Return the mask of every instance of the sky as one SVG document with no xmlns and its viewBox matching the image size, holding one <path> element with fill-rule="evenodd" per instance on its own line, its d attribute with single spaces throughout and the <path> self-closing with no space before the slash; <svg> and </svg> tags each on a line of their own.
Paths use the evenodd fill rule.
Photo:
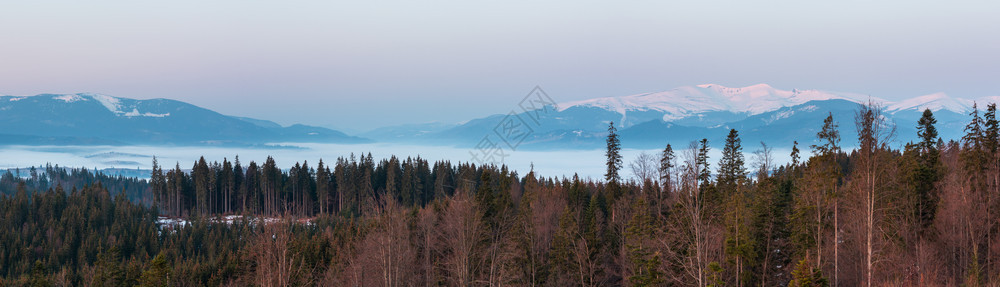
<svg viewBox="0 0 1000 287">
<path fill-rule="evenodd" d="M 272 120 L 282 124 L 302 123 L 358 132 L 382 126 L 432 122 L 452 123 L 509 111 L 537 84 L 558 102 L 668 90 L 676 87 L 712 83 L 735 87 L 766 83 L 780 89 L 814 89 L 861 93 L 893 101 L 938 92 L 965 98 L 1000 96 L 1000 4 L 995 1 L 800 1 L 584 1 L 379 1 L 264 1 L 260 0 L 174 1 L 63 1 L 37 0 L 0 2 L 0 94 L 13 95 L 90 92 L 137 99 L 166 98 L 184 101 L 226 114 Z"/>
</svg>

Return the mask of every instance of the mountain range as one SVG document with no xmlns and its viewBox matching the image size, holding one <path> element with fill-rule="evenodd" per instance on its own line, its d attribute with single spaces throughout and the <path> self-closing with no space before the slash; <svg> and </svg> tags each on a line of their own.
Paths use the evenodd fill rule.
<svg viewBox="0 0 1000 287">
<path fill-rule="evenodd" d="M 371 140 L 347 135 L 338 131 L 320 127 L 302 125 L 282 126 L 271 121 L 229 116 L 183 102 L 166 99 L 138 100 L 95 94 L 44 94 L 28 97 L 0 96 L 0 144 L 41 145 L 195 145 L 254 146 L 277 142 L 322 142 L 363 143 Z"/>
<path fill-rule="evenodd" d="M 843 147 L 851 147 L 855 141 L 854 115 L 859 105 L 870 101 L 881 106 L 886 117 L 897 126 L 895 142 L 900 145 L 916 139 L 916 123 L 925 108 L 932 110 L 938 122 L 938 131 L 943 139 L 960 139 L 974 103 L 980 103 L 980 110 L 984 109 L 985 103 L 998 102 L 999 97 L 987 97 L 974 100 L 951 97 L 942 93 L 921 96 L 895 102 L 860 94 L 814 90 L 782 90 L 763 84 L 734 88 L 713 84 L 681 87 L 669 91 L 559 103 L 538 111 L 514 113 L 517 118 L 526 119 L 542 113 L 537 122 L 526 120 L 532 131 L 518 145 L 504 147 L 522 149 L 590 149 L 603 148 L 609 122 L 613 122 L 622 137 L 623 146 L 631 148 L 661 148 L 668 142 L 676 147 L 686 147 L 690 142 L 705 138 L 714 143 L 721 143 L 730 129 L 738 129 L 745 146 L 758 146 L 761 141 L 772 147 L 790 147 L 796 141 L 805 146 L 812 144 L 826 117 L 832 114 L 840 129 Z M 455 144 L 474 147 L 485 137 L 501 137 L 493 130 L 509 115 L 493 115 L 450 126 L 438 124 L 421 126 L 415 125 L 381 128 L 360 135 L 377 141 L 417 142 L 435 144 Z"/>
<path fill-rule="evenodd" d="M 0 96 L 0 145 L 130 145 L 141 144 L 249 146 L 266 146 L 271 143 L 288 142 L 361 143 L 379 142 L 480 147 L 486 142 L 511 150 L 592 149 L 603 148 L 609 122 L 613 122 L 621 135 L 625 148 L 661 148 L 669 142 L 677 148 L 702 138 L 719 144 L 731 129 L 738 129 L 747 148 L 763 142 L 773 147 L 789 147 L 796 141 L 805 146 L 812 144 L 824 118 L 831 114 L 839 124 L 843 146 L 850 147 L 856 141 L 853 119 L 859 104 L 871 101 L 881 105 L 887 118 L 897 126 L 897 144 L 916 140 L 915 126 L 924 108 L 934 111 L 940 136 L 946 140 L 960 138 L 973 103 L 998 102 L 998 96 L 973 100 L 951 97 L 943 93 L 931 94 L 894 102 L 859 94 L 813 90 L 782 90 L 763 84 L 734 88 L 713 84 L 681 87 L 667 91 L 615 97 L 608 97 L 539 106 L 535 109 L 487 116 L 456 124 L 441 123 L 411 124 L 379 128 L 353 136 L 327 128 L 303 125 L 282 126 L 272 121 L 225 115 L 186 103 L 167 99 L 138 100 L 98 94 L 45 94 L 26 97 Z"/>
</svg>

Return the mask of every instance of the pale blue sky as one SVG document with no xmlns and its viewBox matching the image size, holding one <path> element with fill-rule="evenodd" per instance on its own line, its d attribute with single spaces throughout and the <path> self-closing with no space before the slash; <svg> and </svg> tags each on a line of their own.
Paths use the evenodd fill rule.
<svg viewBox="0 0 1000 287">
<path fill-rule="evenodd" d="M 712 83 L 738 87 L 764 82 L 781 89 L 804 88 L 856 92 L 893 100 L 937 92 L 968 98 L 1000 95 L 1000 5 L 992 1 L 518 1 L 57 1 L 5 1 L 0 6 L 0 94 L 27 95 L 50 92 L 59 93 L 93 92 L 133 98 L 169 98 L 182 100 L 228 114 L 274 120 L 286 124 L 298 122 L 354 131 L 386 125 L 435 121 L 454 122 L 511 109 L 534 85 L 541 85 L 557 101 L 661 91 L 679 86 Z"/>
</svg>

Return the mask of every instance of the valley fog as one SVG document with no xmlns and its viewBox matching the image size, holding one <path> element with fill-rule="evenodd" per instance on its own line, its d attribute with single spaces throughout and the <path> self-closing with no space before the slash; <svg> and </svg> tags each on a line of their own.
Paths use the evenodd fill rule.
<svg viewBox="0 0 1000 287">
<path fill-rule="evenodd" d="M 96 169 L 100 170 L 109 168 L 150 170 L 154 155 L 162 168 L 171 169 L 177 164 L 186 171 L 203 155 L 208 162 L 222 161 L 225 157 L 232 162 L 237 155 L 244 168 L 251 160 L 261 164 L 268 156 L 272 156 L 281 169 L 291 168 L 297 162 L 308 161 L 309 166 L 314 168 L 321 158 L 325 164 L 334 164 L 339 157 L 349 158 L 352 152 L 356 157 L 370 152 L 376 162 L 394 155 L 402 159 L 419 156 L 431 162 L 446 160 L 454 163 L 474 162 L 471 148 L 392 144 L 381 143 L 364 144 L 276 143 L 272 147 L 256 148 L 156 146 L 0 146 L 0 169 L 24 168 L 49 164 L 64 167 Z M 603 180 L 606 169 L 604 149 L 596 150 L 556 150 L 540 151 L 530 150 L 506 151 L 503 164 L 523 175 L 529 172 L 533 166 L 536 174 L 546 177 L 572 177 L 574 172 L 584 179 Z M 658 159 L 662 150 L 623 149 L 624 165 L 623 175 L 628 179 L 634 178 L 628 165 L 642 152 L 654 155 Z M 790 162 L 789 149 L 772 149 L 775 166 Z M 744 146 L 744 156 L 750 170 L 756 163 L 753 154 L 760 146 Z M 715 169 L 720 154 L 720 148 L 713 147 L 710 154 L 711 169 Z M 680 164 L 683 148 L 675 146 L 674 150 Z M 808 149 L 800 147 L 803 157 L 807 157 Z"/>
</svg>

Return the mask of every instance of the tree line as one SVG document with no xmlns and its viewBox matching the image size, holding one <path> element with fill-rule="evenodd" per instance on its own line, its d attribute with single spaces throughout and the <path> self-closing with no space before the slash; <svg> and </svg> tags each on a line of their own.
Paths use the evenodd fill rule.
<svg viewBox="0 0 1000 287">
<path fill-rule="evenodd" d="M 244 167 L 239 160 L 207 163 L 202 156 L 189 170 L 182 170 L 178 163 L 173 169 L 163 171 L 155 157 L 149 187 L 156 205 L 167 215 L 180 216 L 246 213 L 258 215 L 278 215 L 313 216 L 321 214 L 359 214 L 363 204 L 367 201 L 390 197 L 407 206 L 423 206 L 435 199 L 453 195 L 455 188 L 469 188 L 477 179 L 483 168 L 468 164 L 453 165 L 447 161 L 434 162 L 433 166 L 426 160 L 419 157 L 402 159 L 393 156 L 376 163 L 370 153 L 358 157 L 354 155 L 338 158 L 334 165 L 327 165 L 320 159 L 315 168 L 309 166 L 308 161 L 297 163 L 286 171 L 279 168 L 270 156 L 261 166 L 252 161 Z M 516 176 L 501 166 L 501 173 Z"/>
<path fill-rule="evenodd" d="M 371 155 L 342 157 L 330 166 L 319 161 L 314 169 L 306 161 L 281 171 L 270 157 L 262 165 L 234 162 L 210 163 L 200 158 L 188 172 L 178 166 L 164 172 L 157 163 L 147 185 L 149 205 L 113 196 L 100 183 L 67 192 L 60 187 L 31 191 L 23 178 L 15 178 L 21 191 L 0 198 L 4 213 L 0 227 L 0 272 L 6 284 L 41 284 L 177 286 L 187 285 L 460 286 L 480 285 L 605 286 L 878 286 L 945 285 L 988 286 L 1000 284 L 1000 131 L 994 103 L 981 111 L 974 105 L 963 138 L 946 142 L 938 137 L 933 112 L 927 109 L 917 123 L 918 140 L 894 149 L 895 128 L 876 103 L 860 105 L 853 119 L 826 118 L 809 146 L 794 143 L 788 164 L 777 164 L 772 149 L 763 143 L 746 154 L 738 130 L 730 130 L 717 161 L 709 157 L 712 147 L 706 138 L 678 149 L 668 144 L 658 155 L 642 154 L 629 162 L 621 156 L 621 143 L 613 123 L 609 123 L 604 180 L 541 176 L 530 170 L 522 176 L 501 166 L 428 162 L 420 158 L 373 160 Z M 190 223 L 170 229 L 156 223 L 156 214 L 188 219 Z M 847 136 L 856 149 L 842 150 L 841 122 L 855 125 L 857 134 Z M 231 223 L 212 218 L 224 214 L 248 215 Z M 628 167 L 634 177 L 621 176 Z"/>
</svg>

